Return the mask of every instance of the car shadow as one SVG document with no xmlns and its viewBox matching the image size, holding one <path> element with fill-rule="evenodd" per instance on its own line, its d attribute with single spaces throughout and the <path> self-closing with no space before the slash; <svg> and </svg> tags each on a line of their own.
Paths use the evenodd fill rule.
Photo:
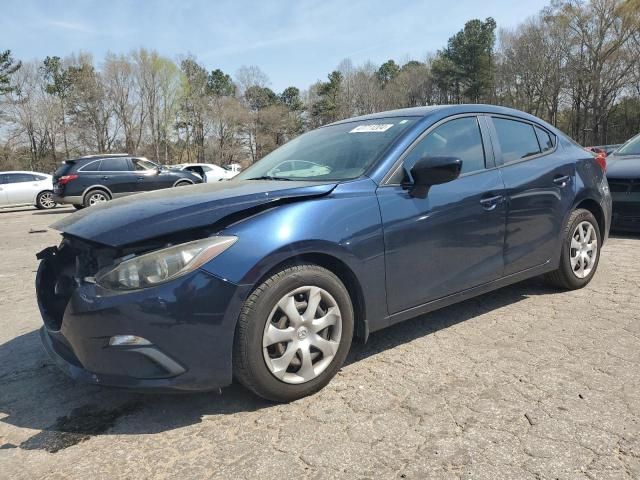
<svg viewBox="0 0 640 480">
<path fill-rule="evenodd" d="M 17 427 L 38 430 L 36 434 L 16 445 L 7 443 L 0 448 L 37 449 L 54 452 L 100 434 L 140 434 L 157 433 L 199 423 L 206 417 L 273 408 L 277 406 L 254 395 L 237 384 L 225 388 L 221 395 L 215 392 L 184 394 L 146 394 L 75 383 L 58 370 L 46 356 L 41 346 L 38 330 L 19 336 L 0 346 L 0 422 Z M 362 361 L 381 352 L 465 321 L 476 316 L 520 301 L 532 296 L 560 293 L 546 286 L 540 279 L 532 279 L 395 325 L 370 335 L 367 344 L 354 343 L 346 362 L 346 366 Z M 126 421 L 119 421 L 121 417 L 127 417 Z"/>
</svg>

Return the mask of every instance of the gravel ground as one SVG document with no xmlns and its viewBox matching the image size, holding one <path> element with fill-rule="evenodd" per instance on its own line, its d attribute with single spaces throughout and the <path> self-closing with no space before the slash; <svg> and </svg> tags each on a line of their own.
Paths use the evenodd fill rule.
<svg viewBox="0 0 640 480">
<path fill-rule="evenodd" d="M 557 478 L 640 478 L 640 236 L 613 236 L 603 251 L 598 273 L 588 288 L 570 293 L 554 291 L 535 278 L 373 334 L 366 345 L 354 345 L 346 365 L 328 387 L 314 396 L 284 406 L 263 402 L 236 385 L 217 393 L 186 395 L 144 395 L 77 384 L 62 375 L 43 354 L 37 332 L 41 323 L 34 298 L 35 252 L 58 241 L 58 234 L 46 227 L 70 211 L 41 212 L 30 209 L 0 210 L 0 478 L 279 478 Z"/>
</svg>

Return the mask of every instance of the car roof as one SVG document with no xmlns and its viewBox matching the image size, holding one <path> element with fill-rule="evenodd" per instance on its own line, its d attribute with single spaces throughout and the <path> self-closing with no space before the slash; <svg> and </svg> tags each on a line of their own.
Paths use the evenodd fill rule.
<svg viewBox="0 0 640 480">
<path fill-rule="evenodd" d="M 355 121 L 368 120 L 372 120 L 380 118 L 399 117 L 405 116 L 410 117 L 426 117 L 435 113 L 446 115 L 452 115 L 466 113 L 488 113 L 499 114 L 518 117 L 545 124 L 545 122 L 538 118 L 522 111 L 506 107 L 486 104 L 456 104 L 454 105 L 433 105 L 398 109 L 374 113 L 346 119 L 335 122 L 329 125 L 336 125 Z"/>
</svg>

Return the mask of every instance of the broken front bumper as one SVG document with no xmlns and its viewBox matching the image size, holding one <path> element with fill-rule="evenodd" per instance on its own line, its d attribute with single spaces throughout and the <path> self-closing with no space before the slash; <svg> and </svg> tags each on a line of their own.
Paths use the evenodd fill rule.
<svg viewBox="0 0 640 480">
<path fill-rule="evenodd" d="M 73 275 L 72 261 L 76 261 L 76 256 L 53 248 L 41 252 L 41 260 L 36 279 L 36 288 L 39 308 L 45 324 L 41 331 L 42 341 L 46 351 L 63 371 L 73 378 L 95 384 L 149 390 L 211 390 L 230 384 L 232 379 L 232 347 L 235 324 L 245 293 L 244 289 L 203 271 L 197 271 L 157 287 L 129 292 L 111 292 Z M 111 345 L 110 338 L 124 335 L 133 335 L 146 340 L 142 345 Z"/>
</svg>

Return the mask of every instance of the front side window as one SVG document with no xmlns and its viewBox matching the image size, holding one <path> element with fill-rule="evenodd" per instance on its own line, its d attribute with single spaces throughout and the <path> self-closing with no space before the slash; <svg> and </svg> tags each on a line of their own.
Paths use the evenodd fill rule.
<svg viewBox="0 0 640 480">
<path fill-rule="evenodd" d="M 373 165 L 397 138 L 419 119 L 415 117 L 390 117 L 356 121 L 322 127 L 295 138 L 272 152 L 234 178 L 243 180 L 252 179 L 270 179 L 334 181 L 353 179 L 361 176 Z"/>
<path fill-rule="evenodd" d="M 534 128 L 531 124 L 514 120 L 493 117 L 493 121 L 502 153 L 503 162 L 506 163 L 518 160 L 541 153 L 540 149 Z"/>
<path fill-rule="evenodd" d="M 129 169 L 127 158 L 121 157 L 114 158 L 106 158 L 102 159 L 100 169 L 101 172 L 111 172 L 128 171 Z"/>
<path fill-rule="evenodd" d="M 157 165 L 147 160 L 141 159 L 133 159 L 132 162 L 133 160 L 134 167 L 136 171 L 144 171 L 157 170 Z"/>
<path fill-rule="evenodd" d="M 16 183 L 24 183 L 34 181 L 34 176 L 30 174 L 27 174 L 17 173 L 15 174 L 6 174 L 5 177 L 5 183 L 9 184 Z"/>
<path fill-rule="evenodd" d="M 462 162 L 461 174 L 477 171 L 485 168 L 485 156 L 480 128 L 476 116 L 454 119 L 437 127 L 421 140 L 411 151 L 405 159 L 405 171 L 409 171 L 417 161 L 424 157 L 430 157 L 443 156 L 459 158 Z"/>
<path fill-rule="evenodd" d="M 640 135 L 637 135 L 628 141 L 621 147 L 616 151 L 616 155 L 640 155 Z"/>
</svg>

